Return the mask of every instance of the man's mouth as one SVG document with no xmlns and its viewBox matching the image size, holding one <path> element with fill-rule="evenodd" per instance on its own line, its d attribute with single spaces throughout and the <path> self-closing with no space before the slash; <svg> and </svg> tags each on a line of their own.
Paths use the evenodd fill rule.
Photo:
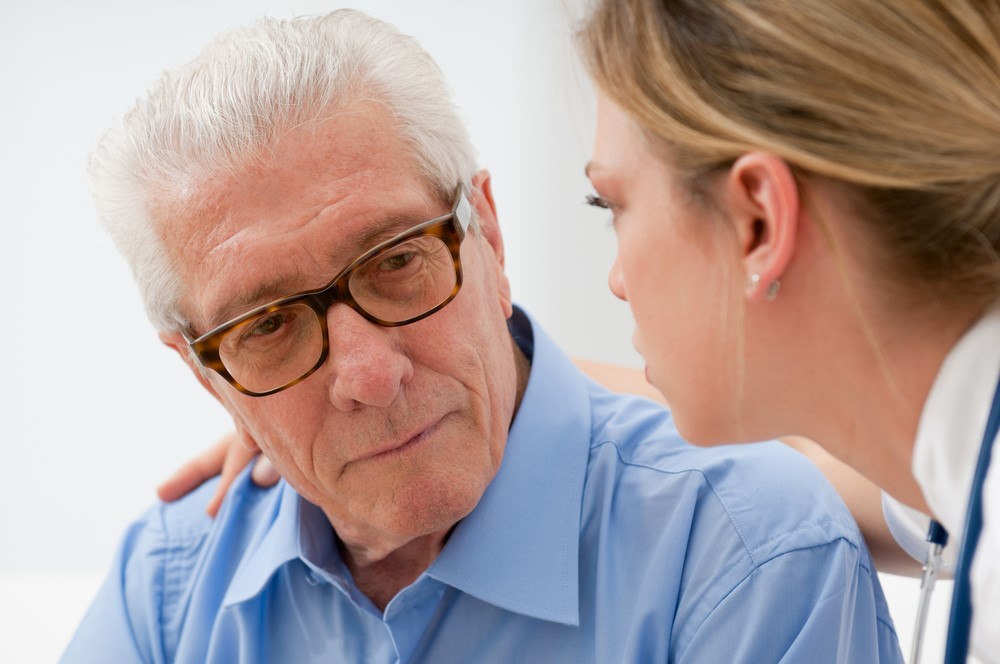
<svg viewBox="0 0 1000 664">
<path fill-rule="evenodd" d="M 359 459 L 361 461 L 376 459 L 383 459 L 394 455 L 403 453 L 414 447 L 418 446 L 429 438 L 432 433 L 438 428 L 441 420 L 437 420 L 414 431 L 414 433 L 396 440 L 381 447 Z"/>
</svg>

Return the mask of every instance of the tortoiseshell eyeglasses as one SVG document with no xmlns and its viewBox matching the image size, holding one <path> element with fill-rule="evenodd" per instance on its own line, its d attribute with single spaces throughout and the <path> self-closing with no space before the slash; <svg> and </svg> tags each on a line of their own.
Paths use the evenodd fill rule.
<svg viewBox="0 0 1000 664">
<path fill-rule="evenodd" d="M 403 326 L 420 320 L 443 308 L 458 294 L 462 283 L 460 248 L 472 216 L 471 206 L 461 187 L 450 212 L 420 224 L 372 248 L 353 261 L 322 289 L 295 294 L 256 308 L 196 338 L 185 332 L 191 348 L 204 366 L 216 372 L 242 393 L 252 396 L 266 396 L 286 389 L 302 381 L 322 366 L 328 356 L 330 347 L 326 311 L 335 304 L 342 302 L 373 323 L 386 327 Z"/>
</svg>

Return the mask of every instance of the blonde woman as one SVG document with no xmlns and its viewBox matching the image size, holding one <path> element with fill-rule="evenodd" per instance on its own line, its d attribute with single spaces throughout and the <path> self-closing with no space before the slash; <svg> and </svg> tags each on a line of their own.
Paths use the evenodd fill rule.
<svg viewBox="0 0 1000 664">
<path fill-rule="evenodd" d="M 613 293 L 630 303 L 636 322 L 635 344 L 647 362 L 647 377 L 670 402 L 681 434 L 701 444 L 760 440 L 794 433 L 812 438 L 906 505 L 933 515 L 950 532 L 953 549 L 963 541 L 974 473 L 979 474 L 982 532 L 957 570 L 955 601 L 961 604 L 966 567 L 971 560 L 972 650 L 985 662 L 1000 662 L 1000 468 L 976 461 L 997 435 L 987 425 L 1000 377 L 1000 3 L 959 0 L 806 0 L 702 1 L 608 0 L 600 3 L 579 35 L 586 61 L 599 90 L 598 130 L 588 174 L 597 193 L 591 202 L 610 210 L 620 246 L 609 280 Z M 949 635 L 949 661 L 965 661 L 961 634 Z M 891 503 L 887 515 L 898 530 L 907 512 Z"/>
</svg>

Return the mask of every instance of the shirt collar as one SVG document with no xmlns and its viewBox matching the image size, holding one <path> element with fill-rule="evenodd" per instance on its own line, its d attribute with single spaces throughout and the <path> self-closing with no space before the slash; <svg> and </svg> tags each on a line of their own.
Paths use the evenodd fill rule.
<svg viewBox="0 0 1000 664">
<path fill-rule="evenodd" d="M 425 574 L 500 608 L 545 620 L 578 626 L 578 553 L 582 495 L 590 444 L 590 402 L 586 384 L 572 363 L 530 317 L 515 306 L 510 328 L 519 345 L 532 359 L 530 378 L 508 437 L 501 467 L 474 511 L 456 526 L 441 554 Z M 304 500 L 282 480 L 278 500 L 257 530 L 223 600 L 224 607 L 246 601 L 259 594 L 272 575 L 283 565 L 297 557 L 314 569 L 336 570 L 341 566 L 329 524 L 319 509 Z M 248 470 L 236 484 L 251 482 Z M 242 493 L 234 486 L 233 495 Z"/>
<path fill-rule="evenodd" d="M 1000 302 L 996 302 L 958 342 L 946 357 L 932 386 L 919 421 L 913 457 L 913 472 L 933 513 L 946 527 L 953 542 L 961 541 L 965 513 L 973 474 L 1000 368 Z"/>
<path fill-rule="evenodd" d="M 293 560 L 301 560 L 316 575 L 336 584 L 355 600 L 359 600 L 359 595 L 350 580 L 350 575 L 340 557 L 334 533 L 327 518 L 320 508 L 304 499 L 283 479 L 276 490 L 279 494 L 269 516 L 265 515 L 256 533 L 246 548 L 247 552 L 236 571 L 223 601 L 223 607 L 247 601 L 257 596 L 280 567 Z M 250 483 L 248 470 L 238 482 Z M 254 487 L 249 491 L 260 491 Z M 234 495 L 241 492 L 233 490 Z"/>
<path fill-rule="evenodd" d="M 257 517 L 259 524 L 256 532 L 246 548 L 247 553 L 239 564 L 223 600 L 224 607 L 247 601 L 259 594 L 267 582 L 282 565 L 300 556 L 300 531 L 308 533 L 308 529 L 300 529 L 301 502 L 306 502 L 283 479 L 273 491 L 279 492 L 276 500 L 270 507 L 270 512 Z M 241 486 L 252 482 L 248 467 L 237 480 L 229 493 L 227 500 L 237 500 L 245 496 L 248 491 L 260 491 L 254 487 Z M 242 523 L 227 523 L 228 527 L 244 527 Z M 238 509 L 238 505 L 231 505 L 228 511 Z M 218 519 L 225 517 L 221 512 Z"/>
<path fill-rule="evenodd" d="M 510 431 L 500 469 L 474 511 L 457 525 L 441 554 L 427 572 L 431 577 L 496 606 L 544 620 L 579 625 L 578 588 L 578 553 L 582 495 L 590 444 L 590 402 L 586 384 L 574 366 L 532 319 L 517 308 L 510 322 L 515 338 L 534 339 L 530 379 Z"/>
</svg>

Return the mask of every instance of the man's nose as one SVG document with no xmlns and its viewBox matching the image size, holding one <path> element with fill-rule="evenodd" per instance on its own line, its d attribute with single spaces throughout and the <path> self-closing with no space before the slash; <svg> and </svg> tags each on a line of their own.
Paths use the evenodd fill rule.
<svg viewBox="0 0 1000 664">
<path fill-rule="evenodd" d="M 337 303 L 326 312 L 329 337 L 329 354 L 327 362 L 331 365 L 332 373 L 329 389 L 331 402 L 338 410 L 349 411 L 362 406 L 387 407 L 394 401 L 402 386 L 409 382 L 413 374 L 412 362 L 398 347 L 398 335 L 393 328 L 382 327 L 368 321 L 347 305 Z"/>
</svg>

